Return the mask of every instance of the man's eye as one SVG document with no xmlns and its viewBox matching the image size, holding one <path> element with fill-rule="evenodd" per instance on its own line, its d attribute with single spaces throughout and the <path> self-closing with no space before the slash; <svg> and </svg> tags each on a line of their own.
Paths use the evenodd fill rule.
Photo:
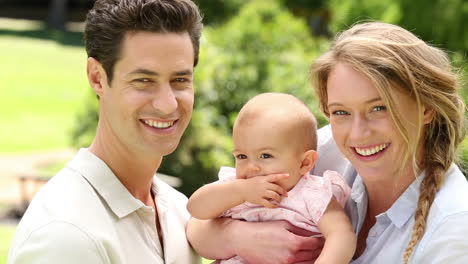
<svg viewBox="0 0 468 264">
<path fill-rule="evenodd" d="M 236 159 L 245 159 L 248 157 L 244 154 L 238 154 L 237 156 L 236 154 Z"/>
<path fill-rule="evenodd" d="M 387 110 L 386 106 L 376 106 L 372 108 L 373 113 L 374 112 L 383 111 Z"/>
<path fill-rule="evenodd" d="M 175 78 L 174 81 L 177 82 L 188 82 L 188 79 L 187 78 L 183 78 L 179 77 L 181 78 Z"/>
<path fill-rule="evenodd" d="M 137 78 L 139 79 L 135 79 L 134 81 L 140 83 L 147 83 L 151 82 L 151 80 L 147 78 Z"/>
<path fill-rule="evenodd" d="M 267 153 L 262 153 L 260 156 L 260 158 L 264 159 L 268 159 L 273 157 L 273 156 Z"/>
<path fill-rule="evenodd" d="M 343 110 L 336 110 L 338 111 L 334 111 L 333 110 L 332 115 L 349 115 L 349 113 Z"/>
</svg>

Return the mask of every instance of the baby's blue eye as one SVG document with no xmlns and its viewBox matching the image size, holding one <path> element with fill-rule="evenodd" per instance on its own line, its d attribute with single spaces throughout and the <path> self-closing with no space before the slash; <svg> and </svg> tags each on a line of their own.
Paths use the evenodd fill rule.
<svg viewBox="0 0 468 264">
<path fill-rule="evenodd" d="M 260 158 L 265 159 L 272 158 L 273 156 L 267 153 L 262 153 L 260 156 Z"/>
</svg>

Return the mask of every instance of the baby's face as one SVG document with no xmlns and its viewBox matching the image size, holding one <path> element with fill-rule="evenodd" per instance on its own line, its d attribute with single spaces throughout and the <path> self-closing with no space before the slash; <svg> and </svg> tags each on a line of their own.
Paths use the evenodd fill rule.
<svg viewBox="0 0 468 264">
<path fill-rule="evenodd" d="M 284 124 L 276 124 L 268 120 L 258 121 L 245 126 L 241 125 L 235 127 L 233 135 L 234 145 L 234 155 L 236 162 L 236 177 L 244 179 L 256 176 L 273 174 L 278 173 L 289 173 L 290 177 L 279 182 L 279 185 L 288 190 L 292 189 L 302 176 L 300 172 L 302 161 L 302 157 L 304 153 L 296 144 L 291 144 L 289 137 L 294 136 L 284 132 L 287 130 L 283 128 Z"/>
</svg>

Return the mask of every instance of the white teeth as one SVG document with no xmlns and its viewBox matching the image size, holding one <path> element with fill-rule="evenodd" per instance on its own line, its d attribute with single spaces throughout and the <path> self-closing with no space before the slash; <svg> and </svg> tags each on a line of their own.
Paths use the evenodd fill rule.
<svg viewBox="0 0 468 264">
<path fill-rule="evenodd" d="M 162 122 L 150 120 L 144 120 L 144 123 L 150 126 L 157 128 L 167 128 L 173 125 L 174 121 L 166 122 Z"/>
<path fill-rule="evenodd" d="M 356 152 L 360 154 L 361 155 L 365 156 L 369 156 L 377 153 L 381 151 L 387 147 L 388 147 L 389 144 L 387 142 L 386 144 L 382 144 L 371 148 L 359 148 L 355 147 Z"/>
</svg>

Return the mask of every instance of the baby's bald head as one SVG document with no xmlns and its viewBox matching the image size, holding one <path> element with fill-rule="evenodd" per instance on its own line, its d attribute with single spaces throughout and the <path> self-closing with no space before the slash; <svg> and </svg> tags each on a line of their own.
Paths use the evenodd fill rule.
<svg viewBox="0 0 468 264">
<path fill-rule="evenodd" d="M 281 131 L 281 135 L 288 138 L 290 142 L 303 149 L 300 151 L 316 150 L 317 144 L 317 137 L 316 132 L 317 128 L 316 119 L 305 104 L 297 98 L 289 94 L 277 93 L 264 93 L 256 96 L 249 100 L 241 109 L 234 125 L 234 134 L 237 128 L 243 126 L 248 126 L 252 124 L 262 124 L 265 130 L 272 129 Z M 257 132 L 261 134 L 263 130 Z"/>
</svg>

